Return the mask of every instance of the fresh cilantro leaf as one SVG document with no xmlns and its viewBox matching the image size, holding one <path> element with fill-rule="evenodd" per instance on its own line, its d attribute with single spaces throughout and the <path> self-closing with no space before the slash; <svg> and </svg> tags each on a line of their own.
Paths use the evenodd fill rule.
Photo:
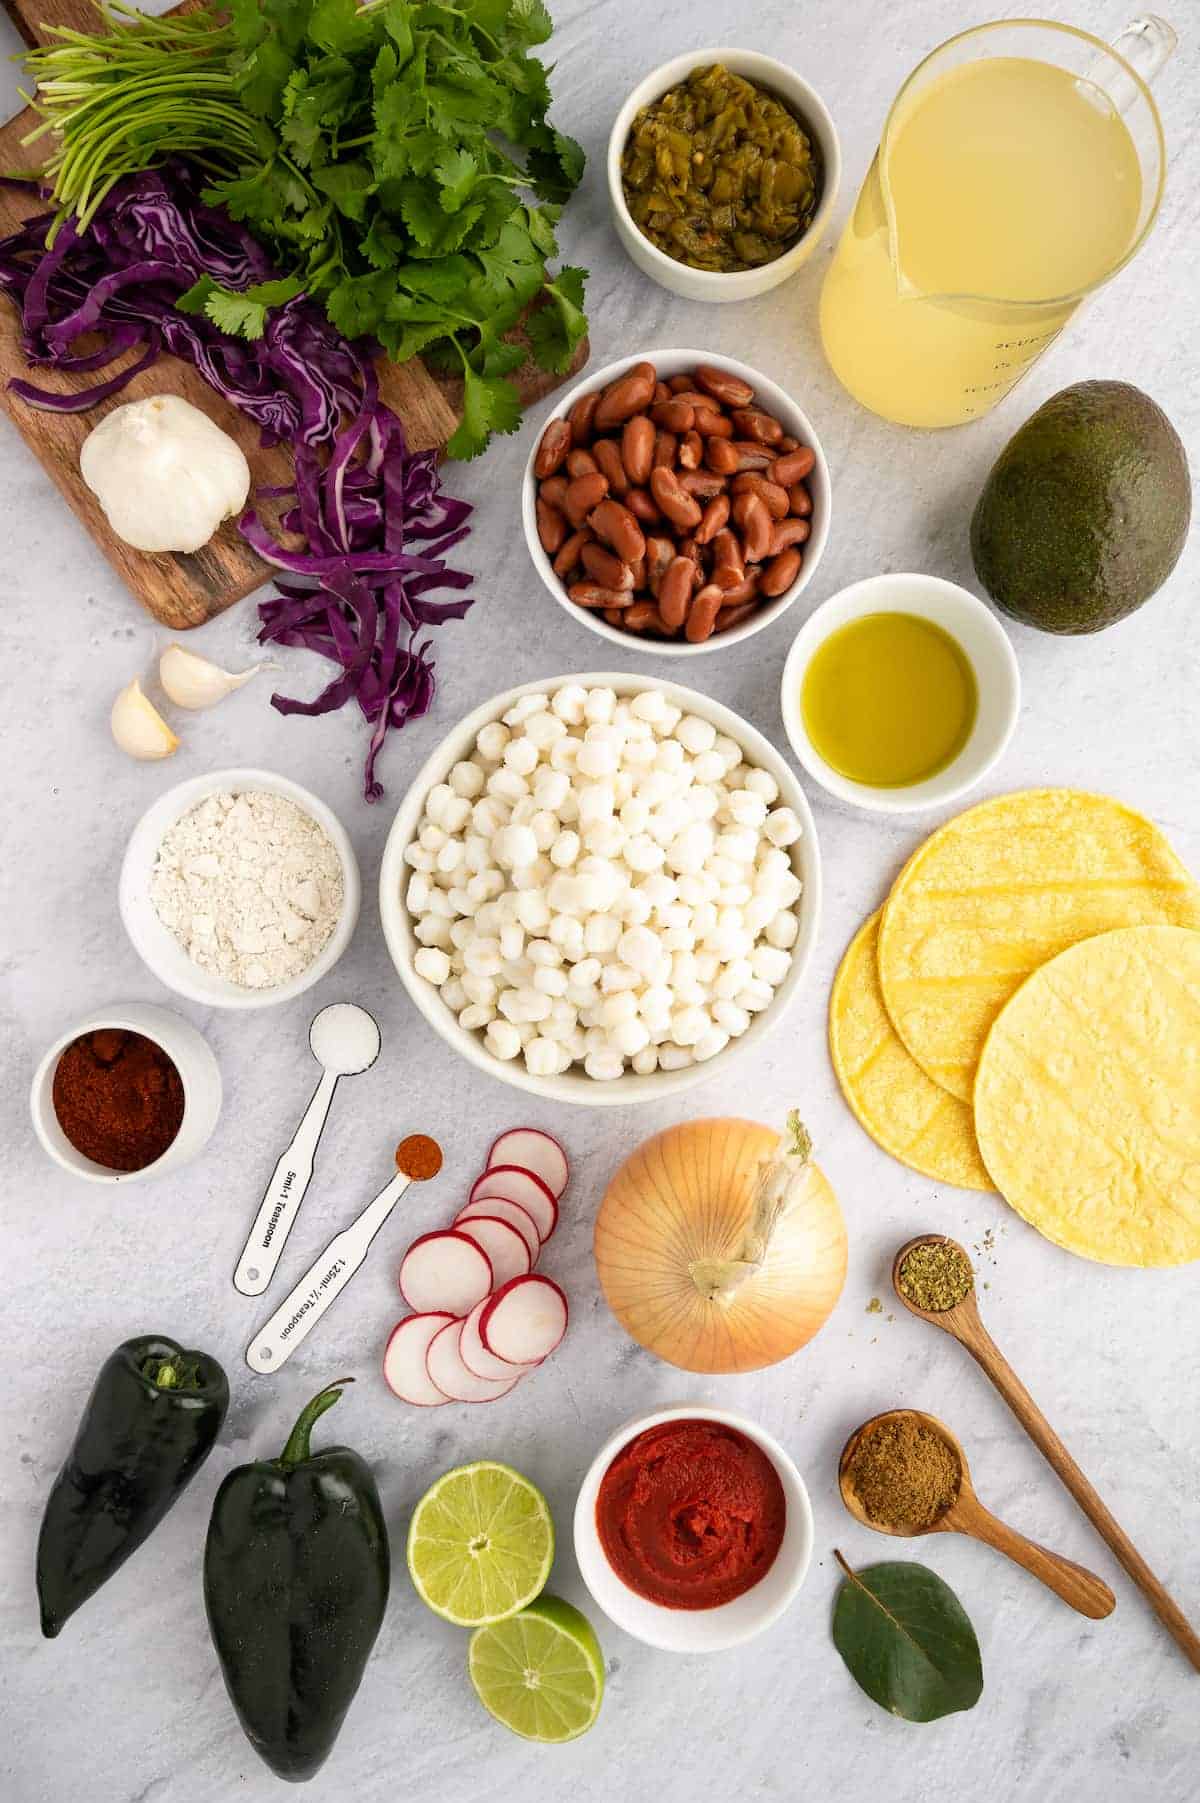
<svg viewBox="0 0 1200 1803">
<path fill-rule="evenodd" d="M 267 312 L 293 298 L 302 290 L 303 284 L 297 276 L 253 285 L 243 291 L 234 291 L 214 284 L 204 302 L 204 312 L 220 329 L 232 335 L 253 339 L 261 337 L 265 329 Z"/>
<path fill-rule="evenodd" d="M 356 158 L 315 170 L 312 175 L 313 185 L 332 200 L 338 211 L 351 220 L 362 222 L 366 216 L 367 200 L 374 187 L 372 171 L 366 163 Z"/>
<path fill-rule="evenodd" d="M 207 300 L 217 286 L 213 277 L 205 273 L 191 287 L 177 297 L 174 304 L 177 310 L 189 315 L 202 315 L 205 311 Z"/>
<path fill-rule="evenodd" d="M 558 247 L 553 228 L 561 214 L 561 208 L 551 204 L 545 204 L 540 207 L 531 207 L 524 209 L 527 227 L 531 240 L 546 259 L 557 256 Z"/>
<path fill-rule="evenodd" d="M 427 249 L 432 247 L 444 220 L 436 190 L 423 180 L 409 179 L 399 184 L 399 208 L 404 221 L 417 244 Z"/>
<path fill-rule="evenodd" d="M 545 288 L 547 302 L 531 313 L 528 322 L 528 333 L 535 358 L 541 367 L 558 374 L 568 372 L 575 350 L 587 332 L 587 321 L 583 311 L 586 271 L 576 266 L 565 266 Z"/>
<path fill-rule="evenodd" d="M 391 358 L 398 363 L 403 363 L 425 351 L 444 336 L 447 328 L 444 318 L 436 321 L 422 323 L 381 321 L 375 329 L 375 335 Z"/>
<path fill-rule="evenodd" d="M 494 344 L 490 345 L 482 361 L 483 373 L 490 376 L 506 376 L 519 369 L 526 359 L 526 351 L 522 346 L 505 340 L 499 340 Z"/>
<path fill-rule="evenodd" d="M 479 167 L 474 157 L 464 149 L 452 150 L 444 149 L 434 167 L 434 172 L 441 186 L 440 203 L 444 211 L 451 214 L 459 210 L 479 179 Z"/>
<path fill-rule="evenodd" d="M 527 174 L 539 198 L 555 202 L 562 202 L 569 198 L 581 180 L 586 160 L 584 150 L 573 138 L 549 127 L 542 127 L 530 151 L 527 163 Z"/>
<path fill-rule="evenodd" d="M 394 274 L 389 271 L 369 275 L 341 278 L 325 297 L 325 309 L 332 323 L 345 337 L 352 339 L 373 333 L 384 314 L 384 310 L 394 289 Z"/>
<path fill-rule="evenodd" d="M 360 9 L 357 0 L 315 0 L 308 22 L 307 35 L 310 41 L 325 50 L 350 55 L 365 47 L 375 35 L 374 24 L 368 14 Z"/>
<path fill-rule="evenodd" d="M 407 0 L 387 0 L 387 4 L 380 10 L 379 17 L 385 30 L 395 45 L 401 62 L 406 62 L 413 52 L 414 38 L 412 23 L 412 8 Z"/>
<path fill-rule="evenodd" d="M 407 249 L 407 243 L 403 234 L 389 220 L 383 212 L 377 212 L 369 229 L 359 242 L 361 253 L 373 267 L 380 270 L 394 268 L 403 258 Z"/>
<path fill-rule="evenodd" d="M 521 423 L 522 411 L 519 397 L 513 385 L 503 378 L 483 376 L 464 363 L 463 417 L 447 446 L 447 456 L 457 460 L 470 460 L 486 449 L 490 433 L 497 432 L 504 434 L 516 431 Z"/>
<path fill-rule="evenodd" d="M 507 12 L 509 21 L 520 42 L 528 46 L 543 43 L 549 39 L 553 31 L 553 22 L 543 0 L 513 0 Z"/>
</svg>

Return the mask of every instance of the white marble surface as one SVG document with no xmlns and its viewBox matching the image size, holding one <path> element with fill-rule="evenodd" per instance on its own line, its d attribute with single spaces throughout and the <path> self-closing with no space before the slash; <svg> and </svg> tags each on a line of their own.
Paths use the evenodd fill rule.
<svg viewBox="0 0 1200 1803">
<path fill-rule="evenodd" d="M 1082 1264 L 1038 1238 L 997 1200 L 939 1188 L 875 1151 L 840 1101 L 824 1050 L 825 997 L 842 947 L 927 825 L 862 818 L 813 794 L 827 877 L 825 917 L 807 991 L 757 1061 L 661 1110 L 539 1110 L 455 1061 L 407 1003 L 383 947 L 371 888 L 392 810 L 416 766 L 457 717 L 506 683 L 612 660 L 547 599 L 531 576 L 514 500 L 529 436 L 503 442 L 450 485 L 480 503 L 470 550 L 480 598 L 470 621 L 440 634 L 437 712 L 392 743 L 382 764 L 388 798 L 372 811 L 359 798 L 362 726 L 349 712 L 318 722 L 276 716 L 262 686 L 187 724 L 185 747 L 168 767 L 134 767 L 110 746 L 105 719 L 115 689 L 151 664 L 157 637 L 6 423 L 0 425 L 4 527 L 3 1055 L 5 1304 L 0 1322 L 0 1793 L 8 1803 L 225 1803 L 279 1795 L 234 1723 L 205 1632 L 198 1573 L 208 1505 L 227 1467 L 278 1447 L 299 1403 L 331 1374 L 360 1377 L 328 1426 L 375 1461 L 398 1557 L 388 1621 L 335 1755 L 308 1793 L 317 1800 L 662 1797 L 953 1799 L 1179 1803 L 1196 1792 L 1197 1679 L 966 1355 L 910 1318 L 869 1312 L 897 1243 L 925 1227 L 995 1244 L 980 1260 L 986 1318 L 1036 1396 L 1168 1584 L 1199 1621 L 1196 1272 L 1135 1273 Z M 733 24 L 719 0 L 670 0 L 650 11 L 629 0 L 557 0 L 557 116 L 585 140 L 591 167 L 563 230 L 567 251 L 592 269 L 589 299 L 597 363 L 634 348 L 694 344 L 737 353 L 793 390 L 818 424 L 834 469 L 837 518 L 823 567 L 802 608 L 876 569 L 923 568 L 970 584 L 966 516 L 995 451 L 1040 400 L 1072 380 L 1096 375 L 1135 381 L 1165 406 L 1196 455 L 1200 392 L 1195 333 L 1200 178 L 1198 17 L 1159 89 L 1173 166 L 1163 214 L 1149 246 L 1028 381 L 985 422 L 943 437 L 898 431 L 855 408 L 824 368 L 814 330 L 828 244 L 792 285 L 737 309 L 686 305 L 645 282 L 620 253 L 607 219 L 600 158 L 611 113 L 640 72 L 670 53 L 731 38 L 785 56 L 821 90 L 842 131 L 850 201 L 896 83 L 920 55 L 971 19 L 949 0 L 756 2 Z M 744 1408 L 787 1442 L 807 1477 L 817 1517 L 817 1554 L 803 1595 L 775 1631 L 736 1656 L 683 1661 L 648 1650 L 597 1619 L 611 1674 L 601 1721 L 585 1740 L 560 1750 L 530 1749 L 490 1722 L 468 1689 L 464 1636 L 428 1615 L 410 1590 L 401 1553 L 408 1511 L 429 1480 L 459 1460 L 496 1454 L 526 1470 L 551 1497 L 561 1536 L 553 1587 L 586 1604 L 568 1546 L 574 1489 L 600 1440 L 633 1411 L 680 1398 Z M 219 1055 L 227 1098 L 216 1140 L 177 1180 L 111 1195 L 69 1180 L 45 1163 L 27 1122 L 26 1083 L 41 1049 L 75 1017 L 113 998 L 168 1001 L 121 934 L 115 889 L 124 840 L 143 808 L 170 783 L 224 763 L 261 763 L 315 787 L 348 825 L 363 865 L 366 905 L 351 952 L 317 993 L 282 1010 L 244 1015 L 185 1008 Z M 819 1339 L 788 1364 L 739 1380 L 689 1380 L 626 1340 L 598 1295 L 590 1253 L 591 1214 L 610 1170 L 645 1134 L 687 1114 L 726 1109 L 773 1119 L 801 1105 L 844 1205 L 853 1249 L 845 1297 Z M 982 1547 L 948 1538 L 918 1550 L 960 1593 L 981 1638 L 987 1687 L 976 1710 L 922 1730 L 887 1718 L 854 1687 L 829 1642 L 835 1544 L 861 1564 L 896 1551 L 848 1521 L 834 1492 L 836 1450 L 856 1422 L 897 1402 L 930 1408 L 961 1433 L 982 1496 L 1020 1527 L 1106 1575 L 1120 1599 L 1112 1620 L 1090 1625 Z M 547 1267 L 571 1292 L 572 1332 L 555 1363 L 496 1409 L 409 1412 L 387 1394 L 377 1369 L 406 1232 L 446 1217 L 498 1129 L 532 1118 L 556 1129 L 571 1151 L 575 1181 Z M 217 1351 L 235 1384 L 227 1432 L 207 1468 L 149 1546 L 52 1644 L 40 1640 L 31 1578 L 38 1517 L 95 1369 L 115 1342 L 157 1328 Z M 1162 594 L 1116 630 L 1071 642 L 1014 628 L 1026 693 L 1017 739 L 989 788 L 1065 782 L 1113 792 L 1150 813 L 1198 869 L 1195 545 Z M 283 1268 L 289 1278 L 384 1177 L 398 1134 L 423 1127 L 448 1150 L 445 1178 L 409 1202 L 348 1298 L 276 1383 L 250 1377 L 240 1353 L 261 1311 L 236 1295 L 228 1278 L 263 1180 L 314 1079 L 304 1042 L 312 1006 L 344 996 L 370 1005 L 383 1025 L 383 1057 L 339 1096 L 312 1191 Z M 777 679 L 798 613 L 742 648 L 697 663 L 689 674 L 781 742 Z M 234 664 L 249 655 L 255 612 L 247 602 L 194 640 Z M 1081 0 L 1053 11 L 1111 36 L 1123 25 L 1123 0 Z M 311 691 L 323 672 L 295 651 L 283 686 Z"/>
</svg>

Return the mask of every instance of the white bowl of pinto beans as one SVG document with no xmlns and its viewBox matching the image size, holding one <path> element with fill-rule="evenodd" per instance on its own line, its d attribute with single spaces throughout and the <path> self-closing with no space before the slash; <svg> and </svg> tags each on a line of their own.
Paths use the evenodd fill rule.
<svg viewBox="0 0 1200 1803">
<path fill-rule="evenodd" d="M 828 537 L 831 512 L 830 469 L 809 418 L 777 384 L 739 361 L 703 351 L 645 351 L 589 375 L 558 403 L 531 450 L 522 487 L 523 524 L 532 559 L 547 590 L 571 616 L 613 644 L 673 658 L 701 654 L 740 642 L 776 621 L 812 580 Z"/>
</svg>

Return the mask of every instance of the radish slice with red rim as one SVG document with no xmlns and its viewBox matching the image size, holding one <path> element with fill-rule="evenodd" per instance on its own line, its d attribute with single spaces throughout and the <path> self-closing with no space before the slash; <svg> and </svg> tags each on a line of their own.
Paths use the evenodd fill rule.
<svg viewBox="0 0 1200 1803">
<path fill-rule="evenodd" d="M 533 1173 L 518 1166 L 499 1166 L 489 1168 L 475 1181 L 468 1199 L 472 1202 L 485 1196 L 508 1199 L 526 1209 L 533 1219 L 543 1244 L 551 1235 L 557 1223 L 558 1204 L 544 1181 Z"/>
<path fill-rule="evenodd" d="M 462 1325 L 460 1321 L 452 1320 L 431 1337 L 426 1356 L 427 1373 L 433 1385 L 448 1395 L 451 1400 L 467 1403 L 479 1403 L 497 1400 L 513 1389 L 523 1373 L 516 1371 L 500 1381 L 477 1377 L 465 1364 L 459 1351 L 459 1339 Z"/>
<path fill-rule="evenodd" d="M 538 1363 L 556 1349 L 565 1334 L 568 1317 L 566 1297 L 558 1285 L 544 1276 L 532 1274 L 512 1280 L 487 1301 L 480 1315 L 479 1334 L 483 1347 L 496 1358 L 512 1364 Z"/>
<path fill-rule="evenodd" d="M 536 1368 L 536 1363 L 517 1365 L 496 1356 L 484 1346 L 480 1337 L 479 1326 L 483 1311 L 489 1305 L 486 1300 L 476 1306 L 463 1322 L 458 1351 L 469 1371 L 482 1378 L 498 1381 L 517 1375 L 523 1375 Z"/>
<path fill-rule="evenodd" d="M 441 1311 L 410 1315 L 399 1322 L 390 1335 L 384 1352 L 383 1372 L 387 1385 L 399 1399 L 416 1406 L 433 1407 L 444 1405 L 450 1398 L 434 1384 L 428 1374 L 426 1356 L 430 1342 L 441 1329 L 455 1320 L 454 1316 Z"/>
<path fill-rule="evenodd" d="M 532 1264 L 527 1240 L 516 1227 L 498 1217 L 481 1214 L 473 1217 L 461 1218 L 455 1223 L 455 1230 L 474 1240 L 486 1254 L 492 1266 L 494 1287 L 499 1288 L 515 1277 L 528 1274 Z"/>
<path fill-rule="evenodd" d="M 456 1228 L 470 1219 L 484 1217 L 500 1219 L 513 1226 L 525 1241 L 531 1262 L 530 1269 L 535 1264 L 540 1253 L 541 1243 L 536 1224 L 527 1209 L 502 1197 L 480 1196 L 477 1200 L 470 1202 L 459 1211 L 454 1224 Z"/>
<path fill-rule="evenodd" d="M 419 1313 L 444 1311 L 462 1319 L 481 1299 L 487 1298 L 494 1286 L 494 1273 L 486 1253 L 474 1240 L 459 1232 L 447 1230 L 423 1235 L 412 1243 L 400 1266 L 399 1287 L 409 1306 Z"/>
<path fill-rule="evenodd" d="M 511 1130 L 499 1136 L 488 1154 L 488 1167 L 514 1166 L 527 1170 L 543 1182 L 557 1201 L 561 1197 L 567 1186 L 569 1174 L 568 1162 L 562 1146 L 550 1135 L 539 1129 L 525 1127 Z"/>
</svg>

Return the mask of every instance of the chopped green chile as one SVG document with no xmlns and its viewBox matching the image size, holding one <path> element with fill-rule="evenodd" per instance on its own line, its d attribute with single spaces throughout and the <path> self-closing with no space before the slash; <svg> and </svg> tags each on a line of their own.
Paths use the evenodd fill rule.
<svg viewBox="0 0 1200 1803">
<path fill-rule="evenodd" d="M 815 145 L 795 115 L 771 94 L 718 64 L 702 67 L 635 116 L 621 159 L 624 197 L 635 223 L 651 243 L 678 262 L 703 270 L 729 272 L 762 266 L 782 255 L 809 227 L 820 196 L 822 173 Z"/>
</svg>

